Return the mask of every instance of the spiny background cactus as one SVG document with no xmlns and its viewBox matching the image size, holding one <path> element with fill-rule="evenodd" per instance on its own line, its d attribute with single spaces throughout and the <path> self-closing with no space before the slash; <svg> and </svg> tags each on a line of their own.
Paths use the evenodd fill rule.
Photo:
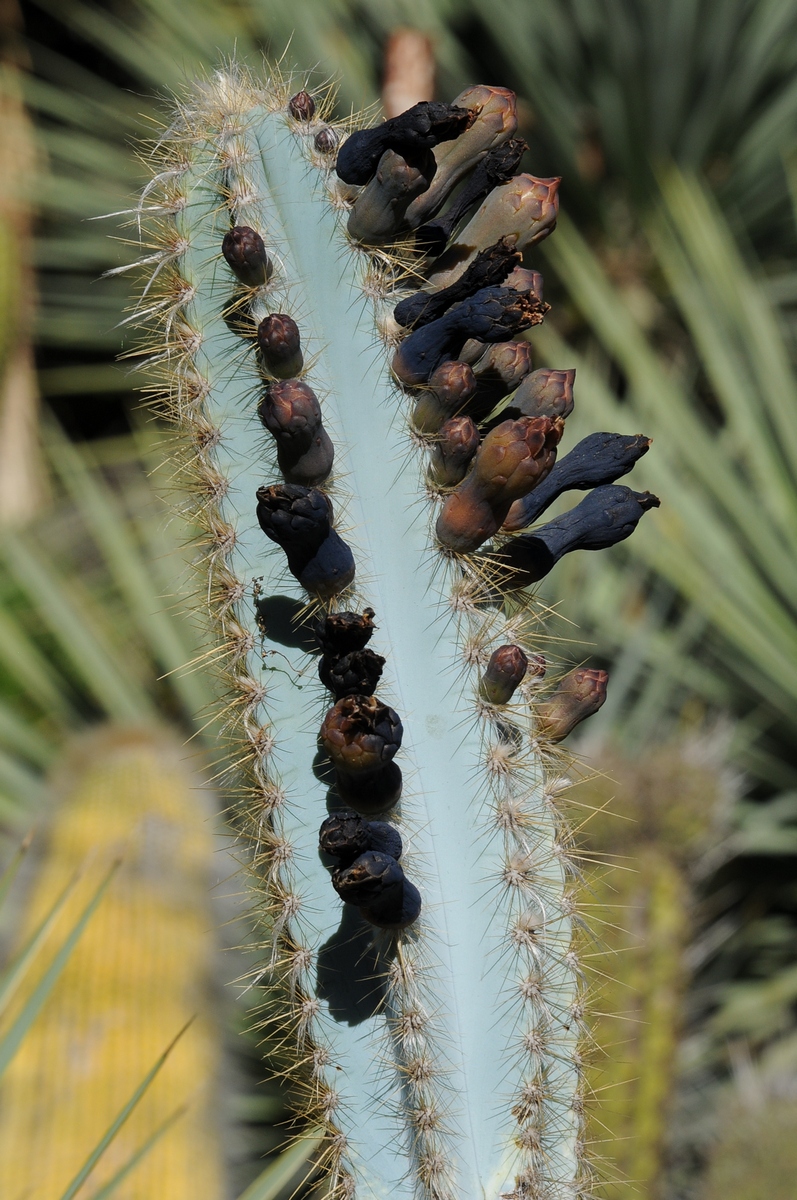
<svg viewBox="0 0 797 1200">
<path fill-rule="evenodd" d="M 499 154 L 516 132 L 514 95 L 502 88 L 470 87 L 452 105 L 424 104 L 371 131 L 329 124 L 330 101 L 275 73 L 261 82 L 234 65 L 193 88 L 157 141 L 153 179 L 135 212 L 150 270 L 136 309 L 169 414 L 190 436 L 192 448 L 181 469 L 206 532 L 202 594 L 214 617 L 226 676 L 237 816 L 261 913 L 264 977 L 278 996 L 261 1019 L 284 1038 L 300 1116 L 327 1128 L 321 1158 L 332 1194 L 563 1198 L 586 1194 L 592 1185 L 583 1131 L 586 972 L 574 934 L 576 864 L 556 801 L 557 743 L 605 697 L 606 673 L 581 669 L 561 677 L 533 715 L 543 669 L 519 670 L 536 649 L 540 614 L 525 591 L 567 551 L 602 548 L 628 536 L 655 498 L 612 483 L 628 466 L 610 472 L 572 513 L 512 538 L 499 532 L 511 509 L 552 471 L 572 399 L 572 373 L 554 372 L 523 390 L 524 373 L 494 352 L 544 317 L 540 276 L 519 266 L 519 255 L 553 230 L 558 181 L 513 174 L 520 156 Z M 428 447 L 443 447 L 445 424 L 411 419 L 432 393 L 441 416 L 470 416 L 473 429 L 459 441 L 461 483 L 425 473 Z M 452 191 L 475 170 L 487 181 L 461 190 L 471 206 L 436 224 L 437 260 L 418 251 Z M 393 309 L 420 289 L 434 297 L 398 314 Z M 342 807 L 356 811 L 326 826 L 319 856 L 319 826 Z M 509 420 L 496 411 L 520 384 Z M 565 487 L 591 487 L 589 476 Z"/>
</svg>

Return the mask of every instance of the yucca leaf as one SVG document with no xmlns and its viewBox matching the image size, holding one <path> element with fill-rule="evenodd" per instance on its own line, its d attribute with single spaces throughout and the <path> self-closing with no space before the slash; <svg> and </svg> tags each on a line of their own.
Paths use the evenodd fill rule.
<svg viewBox="0 0 797 1200">
<path fill-rule="evenodd" d="M 321 1145 L 325 1136 L 324 1129 L 310 1130 L 287 1149 L 281 1152 L 245 1190 L 237 1200 L 273 1200 L 294 1178 L 307 1162 L 310 1157 Z M 300 1187 L 307 1181 L 314 1168 L 312 1164 L 306 1175 L 296 1186 Z"/>
</svg>

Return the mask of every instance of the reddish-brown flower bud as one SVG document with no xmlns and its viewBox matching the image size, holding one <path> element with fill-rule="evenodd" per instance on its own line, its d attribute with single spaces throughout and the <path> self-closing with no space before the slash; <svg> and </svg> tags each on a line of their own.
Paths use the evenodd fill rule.
<svg viewBox="0 0 797 1200">
<path fill-rule="evenodd" d="M 478 450 L 471 470 L 461 485 L 446 500 L 436 525 L 437 537 L 443 546 L 461 553 L 473 551 L 497 532 L 507 515 L 512 502 L 532 489 L 552 468 L 563 427 L 561 422 L 542 417 L 503 422 L 489 433 Z"/>
<path fill-rule="evenodd" d="M 525 676 L 529 665 L 528 657 L 519 645 L 509 644 L 500 647 L 493 653 L 480 683 L 480 693 L 482 698 L 493 704 L 501 705 L 509 703 L 516 689 Z"/>
<path fill-rule="evenodd" d="M 430 481 L 442 487 L 454 487 L 464 479 L 469 465 L 479 446 L 479 432 L 473 420 L 467 416 L 452 417 L 443 424 L 431 451 L 428 472 Z"/>
<path fill-rule="evenodd" d="M 540 272 L 518 266 L 511 273 L 504 281 L 503 286 L 512 288 L 518 291 L 531 293 L 544 307 L 545 312 L 550 311 L 550 306 L 544 304 L 543 287 L 543 278 Z"/>
<path fill-rule="evenodd" d="M 271 314 L 260 322 L 257 329 L 257 339 L 263 365 L 268 373 L 280 379 L 292 379 L 301 372 L 303 365 L 300 334 L 297 324 L 288 314 Z"/>
<path fill-rule="evenodd" d="M 449 360 L 442 363 L 431 375 L 428 386 L 417 398 L 413 412 L 412 421 L 414 428 L 420 432 L 429 433 L 438 432 L 443 424 L 451 417 L 456 415 L 464 409 L 476 390 L 476 379 L 470 366 L 456 360 Z"/>
<path fill-rule="evenodd" d="M 536 707 L 537 729 L 540 736 L 552 742 L 560 742 L 582 721 L 597 712 L 606 699 L 608 675 L 605 671 L 578 667 L 564 676 L 553 693 Z"/>
<path fill-rule="evenodd" d="M 316 133 L 314 140 L 315 147 L 321 154 L 333 154 L 337 148 L 339 141 L 339 137 L 335 129 L 329 126 L 325 126 Z"/>
<path fill-rule="evenodd" d="M 265 391 L 258 408 L 258 414 L 263 424 L 273 435 L 277 444 L 278 464 L 287 482 L 309 486 L 317 485 L 328 477 L 334 461 L 334 448 L 323 426 L 320 406 L 314 392 L 307 384 L 295 379 L 275 381 Z"/>
<path fill-rule="evenodd" d="M 227 263 L 239 281 L 247 287 L 258 287 L 268 282 L 273 270 L 273 266 L 266 251 L 262 237 L 258 232 L 247 226 L 236 226 L 225 235 L 222 244 L 222 253 Z"/>
<path fill-rule="evenodd" d="M 297 120 L 306 122 L 311 121 L 315 113 L 315 103 L 311 95 L 306 90 L 302 90 L 291 97 L 288 103 L 288 110 L 291 116 Z"/>
<path fill-rule="evenodd" d="M 527 340 L 500 343 L 486 348 L 485 352 L 473 365 L 473 371 L 476 382 L 475 392 L 466 410 L 478 421 L 487 416 L 499 402 L 516 389 L 532 369 L 532 347 Z M 507 419 L 501 415 L 500 420 Z"/>
<path fill-rule="evenodd" d="M 391 762 L 401 745 L 403 728 L 397 713 L 374 696 L 353 695 L 341 699 L 327 713 L 321 728 L 321 741 L 337 770 L 347 775 L 367 776 L 380 770 Z"/>
<path fill-rule="evenodd" d="M 511 402 L 512 410 L 526 416 L 545 416 L 566 418 L 573 411 L 573 385 L 576 373 L 574 369 L 564 370 L 541 368 L 526 376 L 520 384 Z"/>
</svg>

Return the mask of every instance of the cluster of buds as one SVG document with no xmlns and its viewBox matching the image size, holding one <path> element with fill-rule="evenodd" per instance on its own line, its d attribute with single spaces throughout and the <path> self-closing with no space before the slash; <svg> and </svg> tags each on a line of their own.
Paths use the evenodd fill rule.
<svg viewBox="0 0 797 1200">
<path fill-rule="evenodd" d="M 388 929 L 402 929 L 416 920 L 421 911 L 421 898 L 417 888 L 407 879 L 399 862 L 403 849 L 399 831 L 386 822 L 370 821 L 350 810 L 335 811 L 322 823 L 319 833 L 319 848 L 323 854 L 335 860 L 337 865 L 332 874 L 332 884 L 341 899 L 358 907 L 362 916 L 373 925 Z"/>
<path fill-rule="evenodd" d="M 328 615 L 317 625 L 316 638 L 322 651 L 319 667 L 319 676 L 322 682 L 333 694 L 336 701 L 350 695 L 373 695 L 382 673 L 385 659 L 366 646 L 375 628 L 373 622 L 374 612 L 367 607 L 361 615 L 349 612 Z"/>
</svg>

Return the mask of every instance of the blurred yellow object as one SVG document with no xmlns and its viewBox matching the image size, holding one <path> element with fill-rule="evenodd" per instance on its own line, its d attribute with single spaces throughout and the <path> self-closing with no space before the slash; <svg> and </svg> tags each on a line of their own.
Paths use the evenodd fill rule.
<svg viewBox="0 0 797 1200">
<path fill-rule="evenodd" d="M 29 995 L 54 950 L 114 858 L 122 865 L 83 935 L 53 993 L 8 1070 L 0 1092 L 0 1196 L 5 1200 L 56 1200 L 167 1044 L 194 1013 L 199 1015 L 81 1190 L 88 1200 L 182 1104 L 188 1109 L 114 1192 L 114 1200 L 220 1200 L 223 1194 L 221 1150 L 213 1098 L 219 1065 L 219 1036 L 214 1017 L 211 974 L 214 945 L 207 890 L 215 843 L 209 814 L 173 747 L 149 733 L 110 730 L 86 742 L 66 796 L 52 824 L 43 861 L 18 936 L 23 943 L 78 869 L 83 874 L 49 940 L 40 970 L 26 981 L 17 1005 Z"/>
</svg>

